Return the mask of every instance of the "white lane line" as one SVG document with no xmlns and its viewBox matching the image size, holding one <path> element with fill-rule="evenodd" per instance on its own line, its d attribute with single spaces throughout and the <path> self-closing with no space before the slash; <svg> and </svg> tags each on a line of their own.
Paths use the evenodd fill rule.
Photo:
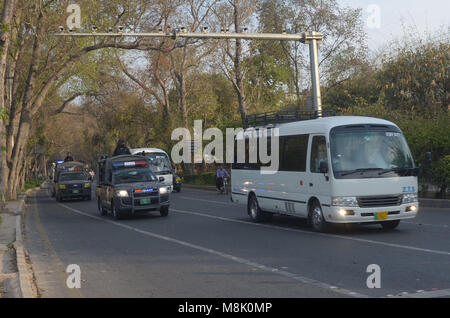
<svg viewBox="0 0 450 318">
<path fill-rule="evenodd" d="M 179 198 L 190 200 L 197 201 L 201 201 L 211 203 L 223 204 L 228 205 L 232 205 L 236 206 L 237 205 L 231 202 L 223 202 L 211 200 L 201 199 L 193 198 L 182 196 Z"/>
<path fill-rule="evenodd" d="M 204 247 L 184 241 L 143 230 L 117 222 L 92 215 L 70 207 L 64 204 L 58 203 L 61 206 L 75 213 L 108 223 L 148 236 L 163 240 L 201 251 L 207 253 L 221 257 L 226 259 L 271 273 L 280 275 L 297 281 L 307 285 L 310 285 L 335 292 L 347 296 L 363 298 L 368 298 L 369 296 L 352 291 L 340 288 L 302 276 L 282 270 L 261 264 L 212 249 Z"/>
<path fill-rule="evenodd" d="M 199 201 L 211 203 L 220 204 L 237 206 L 238 205 L 231 202 L 224 202 L 212 200 L 200 199 L 183 196 L 178 197 L 181 199 L 183 199 L 195 201 Z M 448 225 L 430 224 L 424 223 L 410 222 L 406 221 L 402 221 L 402 223 L 407 224 L 415 225 L 420 226 L 429 226 L 446 228 L 450 228 L 450 226 Z"/>
<path fill-rule="evenodd" d="M 223 221 L 231 222 L 267 228 L 291 232 L 307 234 L 312 235 L 349 240 L 359 242 L 392 247 L 397 248 L 412 250 L 428 253 L 450 256 L 450 252 L 437 250 L 428 249 L 411 246 L 397 244 L 379 241 L 370 240 L 338 235 L 334 234 L 313 232 L 289 228 L 284 228 L 279 226 L 257 223 L 253 223 L 248 221 L 244 221 L 222 217 L 207 214 L 175 209 L 171 209 L 169 210 L 178 213 L 187 214 L 215 219 Z"/>
<path fill-rule="evenodd" d="M 410 224 L 420 226 L 428 226 L 437 227 L 450 228 L 450 226 L 449 225 L 445 225 L 441 224 L 442 225 L 436 224 L 431 224 L 423 223 L 411 222 L 403 221 L 403 223 L 408 224 Z"/>
<path fill-rule="evenodd" d="M 450 296 L 450 289 L 445 289 L 441 290 L 436 290 L 430 291 L 424 292 L 426 291 L 422 291 L 415 293 L 409 294 L 405 294 L 401 296 L 398 296 L 398 298 L 431 298 L 446 297 Z"/>
</svg>

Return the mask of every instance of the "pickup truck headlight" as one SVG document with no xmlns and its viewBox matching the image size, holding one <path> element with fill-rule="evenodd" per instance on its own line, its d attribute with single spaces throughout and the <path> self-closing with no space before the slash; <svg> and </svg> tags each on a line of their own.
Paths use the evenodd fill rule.
<svg viewBox="0 0 450 318">
<path fill-rule="evenodd" d="M 332 204 L 333 206 L 350 207 L 358 207 L 359 205 L 356 197 L 333 197 L 332 200 Z"/>
<path fill-rule="evenodd" d="M 128 191 L 124 190 L 119 190 L 121 191 L 116 191 L 115 194 L 117 197 L 127 197 L 129 196 Z"/>
<path fill-rule="evenodd" d="M 418 202 L 418 198 L 417 193 L 411 193 L 407 194 L 404 194 L 403 197 L 402 204 L 405 204 Z"/>
<path fill-rule="evenodd" d="M 159 193 L 163 195 L 166 194 L 167 194 L 168 190 L 167 187 L 163 187 L 159 188 Z"/>
</svg>

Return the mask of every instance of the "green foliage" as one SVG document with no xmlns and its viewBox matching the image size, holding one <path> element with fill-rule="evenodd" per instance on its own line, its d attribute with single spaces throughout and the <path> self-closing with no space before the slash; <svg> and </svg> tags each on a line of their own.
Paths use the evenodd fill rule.
<svg viewBox="0 0 450 318">
<path fill-rule="evenodd" d="M 24 187 L 23 191 L 27 191 L 28 189 L 32 189 L 40 186 L 45 180 L 45 178 L 41 177 L 40 177 L 36 180 L 37 179 L 33 179 L 29 181 L 25 182 L 25 189 Z"/>
<path fill-rule="evenodd" d="M 401 48 L 384 59 L 382 68 L 377 75 L 377 86 L 384 94 L 390 106 L 411 111 L 415 110 L 424 111 L 422 110 L 447 109 L 449 102 L 448 94 L 450 87 L 450 82 L 448 81 L 450 60 L 450 44 L 429 42 L 416 47 L 403 47 Z"/>
<path fill-rule="evenodd" d="M 206 172 L 206 173 L 195 175 L 185 175 L 184 178 L 184 183 L 186 184 L 199 185 L 215 185 L 216 183 L 216 173 L 214 172 Z"/>
<path fill-rule="evenodd" d="M 9 118 L 9 113 L 3 109 L 0 109 L 0 120 L 8 120 Z"/>
<path fill-rule="evenodd" d="M 450 186 L 450 155 L 447 155 L 441 159 L 436 163 L 432 169 L 432 181 L 434 184 L 439 186 L 440 190 L 439 195 L 437 195 L 441 198 L 445 198 L 446 196 L 446 191 Z"/>
</svg>

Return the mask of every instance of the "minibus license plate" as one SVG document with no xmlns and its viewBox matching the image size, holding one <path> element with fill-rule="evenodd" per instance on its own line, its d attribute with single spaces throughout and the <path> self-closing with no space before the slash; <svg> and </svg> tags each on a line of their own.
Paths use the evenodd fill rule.
<svg viewBox="0 0 450 318">
<path fill-rule="evenodd" d="M 140 202 L 141 205 L 147 205 L 151 203 L 151 200 L 149 199 L 141 199 Z"/>
<path fill-rule="evenodd" d="M 79 192 L 79 190 L 73 190 L 72 193 L 74 194 L 78 194 Z"/>
<path fill-rule="evenodd" d="M 384 220 L 388 219 L 388 214 L 390 213 L 386 212 L 377 212 L 379 213 L 375 213 L 375 219 L 378 220 Z"/>
</svg>

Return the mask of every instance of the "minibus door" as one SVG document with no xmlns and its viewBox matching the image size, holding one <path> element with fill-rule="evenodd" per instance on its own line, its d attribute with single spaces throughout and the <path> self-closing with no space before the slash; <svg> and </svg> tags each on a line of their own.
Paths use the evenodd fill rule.
<svg viewBox="0 0 450 318">
<path fill-rule="evenodd" d="M 309 157 L 309 169 L 308 186 L 310 195 L 317 197 L 322 205 L 330 203 L 331 190 L 329 174 L 329 167 L 328 144 L 324 135 L 311 135 Z"/>
</svg>

